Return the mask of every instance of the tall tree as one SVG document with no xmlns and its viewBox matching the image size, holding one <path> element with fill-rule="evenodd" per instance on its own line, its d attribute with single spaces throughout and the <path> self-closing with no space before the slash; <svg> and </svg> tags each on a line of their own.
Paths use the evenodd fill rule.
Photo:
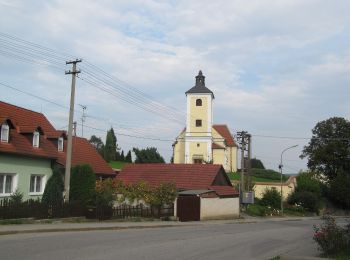
<svg viewBox="0 0 350 260">
<path fill-rule="evenodd" d="M 121 154 L 120 155 L 120 159 L 121 161 L 125 161 L 124 151 L 122 150 Z"/>
<path fill-rule="evenodd" d="M 100 155 L 104 157 L 104 144 L 100 137 L 98 137 L 94 135 L 92 135 L 89 141 L 92 146 L 97 150 Z"/>
<path fill-rule="evenodd" d="M 117 139 L 114 132 L 113 128 L 112 128 L 107 132 L 106 139 L 104 153 L 104 157 L 107 162 L 109 162 L 115 160 L 116 160 L 116 155 L 118 148 L 117 143 Z"/>
<path fill-rule="evenodd" d="M 90 165 L 84 164 L 86 165 L 77 165 L 73 167 L 71 172 L 70 187 L 70 201 L 78 201 L 85 205 L 92 202 L 93 198 L 95 194 L 95 186 L 96 178 Z"/>
<path fill-rule="evenodd" d="M 308 158 L 308 162 L 307 164 L 308 168 L 317 173 L 320 173 L 327 177 L 327 179 L 331 181 L 336 177 L 338 173 L 343 173 L 350 174 L 350 122 L 344 118 L 338 117 L 333 117 L 317 123 L 312 132 L 312 137 L 308 145 L 305 146 L 302 153 L 301 158 Z"/>
<path fill-rule="evenodd" d="M 133 148 L 133 153 L 134 151 L 136 157 L 135 162 L 136 163 L 163 163 L 165 162 L 163 158 L 159 153 L 155 147 L 149 147 L 145 149 L 143 149 Z"/>
<path fill-rule="evenodd" d="M 125 161 L 131 163 L 132 163 L 132 159 L 131 152 L 130 149 L 125 157 Z"/>
</svg>

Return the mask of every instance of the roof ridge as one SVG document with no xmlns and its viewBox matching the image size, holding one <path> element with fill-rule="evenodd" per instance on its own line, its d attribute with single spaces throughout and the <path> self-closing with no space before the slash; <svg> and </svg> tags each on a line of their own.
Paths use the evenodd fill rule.
<svg viewBox="0 0 350 260">
<path fill-rule="evenodd" d="M 0 100 L 0 103 L 3 103 L 10 106 L 18 108 L 24 110 L 34 113 L 39 114 L 43 116 L 45 115 L 41 112 L 38 112 L 33 110 L 18 106 L 19 105 L 14 105 Z"/>
</svg>

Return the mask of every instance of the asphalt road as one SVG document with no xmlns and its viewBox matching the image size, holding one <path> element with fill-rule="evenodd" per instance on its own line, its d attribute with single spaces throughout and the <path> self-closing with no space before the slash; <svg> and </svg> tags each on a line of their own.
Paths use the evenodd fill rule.
<svg viewBox="0 0 350 260">
<path fill-rule="evenodd" d="M 222 222 L 223 223 L 209 223 L 202 225 L 144 229 L 136 229 L 105 231 L 69 232 L 25 234 L 9 235 L 0 236 L 0 259 L 6 260 L 11 259 L 43 259 L 47 260 L 64 259 L 114 259 L 202 259 L 267 259 L 279 255 L 306 256 L 317 256 L 316 244 L 312 241 L 313 225 L 321 222 L 317 220 L 303 220 L 301 221 L 269 221 L 258 223 L 247 223 L 243 224 Z"/>
</svg>

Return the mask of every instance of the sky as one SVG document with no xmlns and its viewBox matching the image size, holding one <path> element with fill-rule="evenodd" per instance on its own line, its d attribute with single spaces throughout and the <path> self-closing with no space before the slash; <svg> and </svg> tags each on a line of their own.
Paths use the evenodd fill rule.
<svg viewBox="0 0 350 260">
<path fill-rule="evenodd" d="M 82 70 L 76 83 L 75 120 L 81 122 L 82 105 L 87 107 L 83 136 L 88 138 L 93 134 L 105 139 L 107 129 L 113 127 L 117 135 L 119 147 L 126 151 L 134 147 L 142 148 L 154 145 L 169 162 L 172 152 L 172 142 L 185 126 L 186 110 L 186 91 L 193 87 L 199 70 L 206 76 L 206 86 L 215 93 L 214 110 L 214 123 L 228 125 L 232 133 L 243 130 L 248 131 L 252 136 L 252 156 L 262 160 L 267 168 L 277 169 L 282 149 L 294 145 L 299 145 L 284 154 L 284 173 L 295 173 L 306 168 L 306 161 L 298 157 L 311 136 L 311 129 L 320 121 L 335 116 L 349 118 L 350 108 L 350 15 L 350 1 L 294 0 L 171 1 L 67 1 L 30 1 L 0 0 L 0 82 L 12 88 L 0 85 L 0 100 L 43 113 L 57 129 L 67 129 L 71 77 L 63 72 L 72 68 L 64 62 L 73 58 L 83 58 L 78 67 Z M 4 35 L 9 35 L 52 49 L 52 55 L 59 53 L 61 59 L 56 61 L 55 67 L 45 64 L 36 58 L 37 63 L 26 62 L 5 53 L 16 46 L 4 42 Z M 100 89 L 106 79 L 102 76 L 110 75 L 119 87 L 119 92 Z M 60 106 L 17 91 L 14 88 L 59 104 Z M 21 48 L 17 46 L 17 57 L 23 55 Z M 78 124 L 77 135 L 82 135 L 82 127 Z"/>
</svg>

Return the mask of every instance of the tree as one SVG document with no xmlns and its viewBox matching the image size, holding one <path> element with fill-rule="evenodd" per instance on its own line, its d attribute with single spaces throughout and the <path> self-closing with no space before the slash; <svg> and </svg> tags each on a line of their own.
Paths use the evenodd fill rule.
<svg viewBox="0 0 350 260">
<path fill-rule="evenodd" d="M 47 183 L 43 194 L 42 201 L 46 203 L 47 205 L 54 206 L 60 205 L 63 201 L 64 182 L 63 181 L 62 174 L 59 169 L 56 166 L 53 170 L 53 174 L 52 175 L 49 179 Z"/>
<path fill-rule="evenodd" d="M 124 151 L 122 150 L 120 157 L 121 162 L 122 161 L 125 161 Z"/>
<path fill-rule="evenodd" d="M 71 172 L 70 187 L 70 201 L 80 201 L 84 206 L 92 202 L 95 194 L 95 175 L 92 169 L 89 165 L 85 164 L 86 165 L 77 165 L 73 167 Z"/>
<path fill-rule="evenodd" d="M 104 153 L 104 159 L 108 162 L 115 160 L 116 160 L 116 154 L 119 148 L 118 149 L 117 143 L 117 139 L 114 132 L 113 128 L 112 128 L 107 132 L 106 139 Z"/>
<path fill-rule="evenodd" d="M 163 163 L 165 162 L 163 158 L 159 153 L 155 147 L 149 147 L 145 149 L 143 149 L 133 148 L 133 153 L 134 151 L 136 157 L 135 162 L 136 163 Z"/>
<path fill-rule="evenodd" d="M 338 173 L 342 172 L 343 173 L 350 174 L 350 122 L 344 118 L 338 117 L 333 117 L 317 123 L 312 132 L 312 137 L 308 145 L 304 147 L 301 158 L 308 158 L 308 162 L 307 165 L 310 170 L 322 174 L 330 181 L 336 178 Z"/>
<path fill-rule="evenodd" d="M 337 205 L 343 208 L 346 208 L 350 209 L 350 195 L 349 197 L 350 191 L 350 174 L 340 173 L 330 182 L 330 184 L 329 195 L 333 202 Z"/>
<path fill-rule="evenodd" d="M 129 150 L 125 158 L 125 161 L 131 163 L 132 163 L 132 160 L 131 151 Z"/>
<path fill-rule="evenodd" d="M 265 169 L 265 168 L 261 160 L 254 158 L 252 158 L 251 161 L 251 168 L 260 169 Z"/>
<path fill-rule="evenodd" d="M 103 158 L 104 156 L 104 144 L 100 137 L 98 137 L 94 135 L 92 135 L 89 141 L 92 146 L 94 146 L 94 147 Z"/>
</svg>

